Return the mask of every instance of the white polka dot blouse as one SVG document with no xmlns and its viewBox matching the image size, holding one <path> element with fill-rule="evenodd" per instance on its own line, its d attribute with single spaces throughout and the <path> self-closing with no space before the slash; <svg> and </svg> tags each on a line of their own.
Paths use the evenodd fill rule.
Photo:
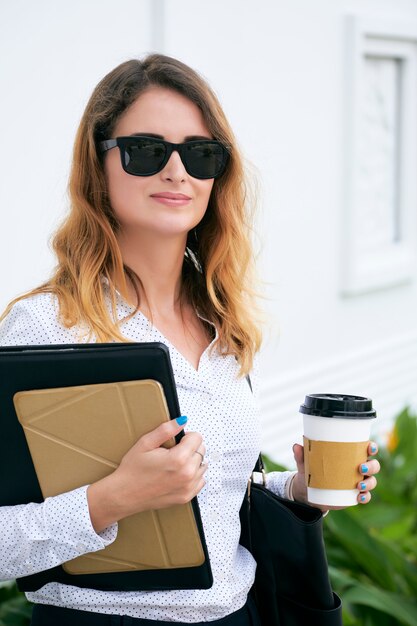
<svg viewBox="0 0 417 626">
<path fill-rule="evenodd" d="M 198 498 L 214 580 L 211 589 L 140 592 L 114 592 L 93 590 L 51 582 L 35 592 L 27 593 L 29 601 L 82 610 L 167 621 L 192 623 L 220 619 L 243 606 L 254 579 L 256 564 L 251 554 L 239 544 L 240 529 L 239 512 L 249 476 L 260 452 L 260 427 L 256 401 L 256 375 L 252 377 L 254 393 L 250 390 L 247 380 L 237 377 L 238 367 L 235 357 L 221 355 L 218 351 L 207 348 L 201 357 L 197 371 L 186 359 L 147 319 L 140 311 L 122 325 L 122 333 L 132 341 L 156 341 L 165 343 L 169 349 L 182 413 L 188 416 L 186 430 L 201 432 L 206 447 L 208 467 L 205 485 Z M 47 499 L 42 503 L 0 507 L 0 579 L 5 580 L 28 575 L 51 568 L 83 554 L 102 549 L 117 537 L 117 523 L 97 535 L 91 524 L 86 496 L 87 484 L 73 491 Z M 60 323 L 57 298 L 51 294 L 39 294 L 17 302 L 0 327 L 0 346 L 72 343 L 77 342 L 77 329 L 67 329 Z M 287 496 L 292 472 L 274 473 L 267 476 L 267 486 L 277 494 Z M 118 293 L 117 314 L 121 320 L 131 312 L 131 308 Z"/>
</svg>

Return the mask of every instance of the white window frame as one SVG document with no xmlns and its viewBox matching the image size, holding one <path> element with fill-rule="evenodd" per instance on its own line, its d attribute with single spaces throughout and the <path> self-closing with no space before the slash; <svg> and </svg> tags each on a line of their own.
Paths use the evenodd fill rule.
<svg viewBox="0 0 417 626">
<path fill-rule="evenodd" d="M 345 96 L 346 114 L 346 132 L 344 140 L 345 163 L 344 199 L 341 242 L 341 294 L 352 296 L 414 280 L 417 274 L 417 37 L 417 23 L 398 23 L 347 15 L 346 79 L 345 83 L 347 88 Z M 371 252 L 364 252 L 363 239 L 361 247 L 357 245 L 361 224 L 359 205 L 359 182 L 361 163 L 359 148 L 359 122 L 365 103 L 365 76 L 366 62 L 369 57 L 395 60 L 401 63 L 401 81 L 397 83 L 398 118 L 400 122 L 398 129 L 398 157 L 393 165 L 396 169 L 398 224 L 399 238 L 380 247 L 370 246 Z"/>
</svg>

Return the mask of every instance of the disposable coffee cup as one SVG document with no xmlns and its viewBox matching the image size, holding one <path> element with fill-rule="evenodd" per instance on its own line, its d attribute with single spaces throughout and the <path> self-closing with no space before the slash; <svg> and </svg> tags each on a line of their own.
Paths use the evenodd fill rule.
<svg viewBox="0 0 417 626">
<path fill-rule="evenodd" d="M 332 506 L 349 506 L 356 505 L 359 491 L 356 486 L 363 478 L 358 467 L 367 459 L 372 420 L 376 417 L 376 412 L 373 408 L 371 399 L 359 396 L 331 394 L 310 394 L 305 397 L 305 401 L 300 407 L 300 411 L 303 415 L 305 475 L 309 503 Z"/>
</svg>

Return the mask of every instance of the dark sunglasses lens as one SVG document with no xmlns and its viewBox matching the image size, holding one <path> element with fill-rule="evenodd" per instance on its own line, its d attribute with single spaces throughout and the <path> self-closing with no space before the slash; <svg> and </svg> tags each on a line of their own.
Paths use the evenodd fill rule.
<svg viewBox="0 0 417 626">
<path fill-rule="evenodd" d="M 190 142 L 185 144 L 183 155 L 187 169 L 190 175 L 199 178 L 215 178 L 221 174 L 226 164 L 228 155 L 226 150 L 219 142 Z"/>
<path fill-rule="evenodd" d="M 141 139 L 135 138 L 134 141 L 126 143 L 122 149 L 125 168 L 128 173 L 135 175 L 151 175 L 159 171 L 166 155 L 166 149 L 165 145 L 157 140 Z"/>
</svg>

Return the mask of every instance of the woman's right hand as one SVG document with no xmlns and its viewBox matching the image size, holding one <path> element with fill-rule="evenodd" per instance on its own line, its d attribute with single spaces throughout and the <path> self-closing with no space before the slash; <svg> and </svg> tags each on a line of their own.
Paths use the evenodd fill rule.
<svg viewBox="0 0 417 626">
<path fill-rule="evenodd" d="M 206 463 L 201 463 L 206 450 L 200 434 L 195 432 L 187 432 L 178 444 L 170 448 L 160 447 L 167 441 L 178 434 L 184 428 L 184 424 L 180 424 L 174 419 L 161 425 L 140 438 L 125 455 L 117 469 L 111 474 L 88 487 L 87 496 L 92 524 L 96 532 L 100 532 L 113 523 L 136 513 L 151 509 L 159 509 L 188 502 L 199 493 L 205 484 L 204 475 L 207 469 Z"/>
</svg>

